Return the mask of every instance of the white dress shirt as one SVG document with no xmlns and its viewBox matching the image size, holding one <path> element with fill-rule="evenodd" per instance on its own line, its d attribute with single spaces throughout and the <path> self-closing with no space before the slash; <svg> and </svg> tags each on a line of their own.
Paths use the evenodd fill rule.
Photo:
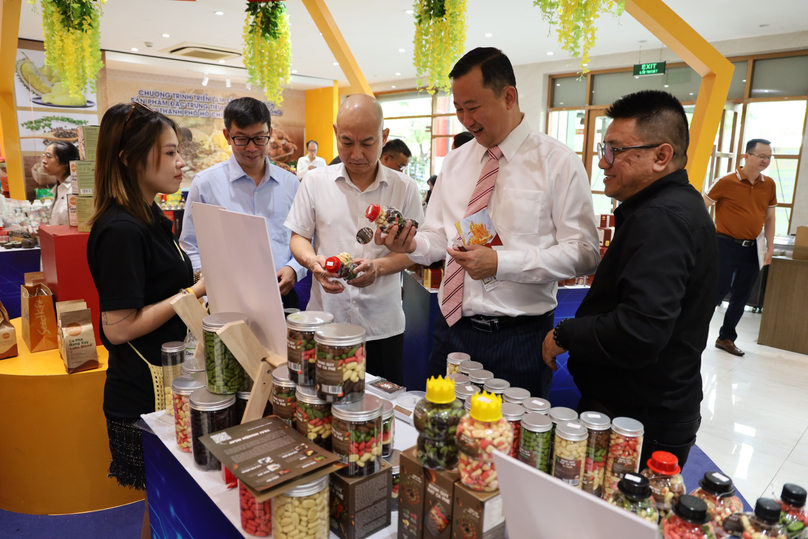
<svg viewBox="0 0 808 539">
<path fill-rule="evenodd" d="M 61 225 L 65 226 L 69 225 L 69 215 L 68 198 L 71 194 L 72 190 L 72 179 L 70 175 L 67 178 L 56 185 L 52 190 L 53 197 L 54 197 L 49 216 L 49 225 Z"/>
<path fill-rule="evenodd" d="M 423 214 L 417 184 L 409 177 L 378 164 L 376 180 L 363 192 L 350 181 L 344 164 L 337 164 L 313 171 L 304 178 L 285 224 L 292 231 L 306 238 L 314 238 L 313 246 L 317 255 L 334 256 L 346 251 L 355 258 L 376 259 L 390 254 L 388 249 L 373 242 L 363 245 L 357 242 L 356 233 L 363 227 L 376 228 L 364 215 L 369 204 L 376 204 L 394 206 L 407 218 L 423 223 Z M 336 322 L 356 324 L 366 329 L 368 340 L 377 340 L 401 334 L 405 328 L 405 319 L 401 299 L 401 276 L 397 273 L 378 277 L 373 284 L 363 288 L 346 285 L 344 291 L 338 294 L 327 294 L 317 280 L 313 280 L 308 310 L 321 310 L 333 314 Z"/>
<path fill-rule="evenodd" d="M 556 307 L 557 280 L 594 273 L 599 261 L 599 244 L 589 183 L 581 158 L 564 144 L 545 134 L 532 131 L 525 118 L 499 145 L 503 155 L 499 162 L 499 173 L 487 208 L 503 244 L 496 247 L 498 262 L 496 277 L 499 282 L 493 290 L 486 292 L 481 281 L 465 275 L 463 291 L 462 315 L 513 316 L 544 314 Z M 489 157 L 485 148 L 476 142 L 470 142 L 447 155 L 430 199 L 427 219 L 416 235 L 417 248 L 409 256 L 414 262 L 426 265 L 448 257 L 445 249 L 451 246 L 457 234 L 455 224 L 463 218 L 476 183 Z M 438 297 L 443 298 L 443 284 Z"/>
<path fill-rule="evenodd" d="M 313 165 L 318 168 L 322 168 L 328 166 L 323 158 L 316 156 L 313 161 L 309 160 L 308 154 L 306 154 L 298 160 L 296 167 L 296 171 L 298 179 L 301 180 L 310 172 L 313 172 L 314 170 L 309 171 L 308 167 Z"/>
</svg>

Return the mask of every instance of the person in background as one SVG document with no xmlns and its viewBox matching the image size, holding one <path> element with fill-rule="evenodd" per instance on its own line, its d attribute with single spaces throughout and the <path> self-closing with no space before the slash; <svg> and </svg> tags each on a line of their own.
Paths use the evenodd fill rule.
<svg viewBox="0 0 808 539">
<path fill-rule="evenodd" d="M 400 139 L 394 139 L 387 142 L 382 149 L 381 164 L 395 171 L 403 172 L 407 167 L 412 154 L 405 142 Z"/>
<path fill-rule="evenodd" d="M 451 149 L 454 150 L 460 147 L 474 139 L 474 137 L 471 133 L 467 131 L 463 131 L 463 132 L 456 134 L 453 138 Z"/>
<path fill-rule="evenodd" d="M 78 148 L 73 144 L 61 141 L 57 141 L 48 145 L 41 159 L 42 171 L 57 178 L 57 185 L 52 189 L 53 203 L 50 210 L 49 225 L 69 225 L 68 198 L 72 191 L 72 183 L 69 165 L 71 161 L 80 159 Z"/>
<path fill-rule="evenodd" d="M 433 175 L 428 178 L 427 182 L 428 186 L 428 190 L 426 192 L 422 203 L 425 209 L 427 206 L 430 199 L 437 179 L 437 175 Z"/>
<path fill-rule="evenodd" d="M 298 295 L 294 288 L 295 283 L 306 275 L 306 271 L 292 256 L 289 246 L 291 232 L 283 226 L 300 183 L 294 174 L 271 164 L 269 158 L 269 139 L 272 131 L 270 111 L 265 104 L 251 97 L 243 97 L 230 102 L 224 110 L 224 135 L 233 150 L 233 155 L 226 161 L 217 164 L 197 174 L 189 190 L 180 240 L 183 247 L 189 254 L 195 270 L 201 269 L 201 264 L 193 218 L 193 202 L 198 202 L 225 207 L 229 211 L 265 217 L 278 284 L 281 294 L 284 308 L 298 308 Z"/>
<path fill-rule="evenodd" d="M 644 464 L 654 451 L 667 451 L 677 456 L 680 467 L 685 465 L 701 421 L 700 406 L 702 398 L 701 355 L 705 347 L 714 304 L 718 262 L 714 227 L 697 190 L 689 183 L 686 168 L 689 139 L 687 115 L 678 99 L 663 91 L 643 91 L 619 98 L 604 114 L 613 119 L 598 149 L 606 195 L 623 203 L 615 209 L 616 232 L 574 319 L 562 320 L 543 340 L 543 359 L 555 371 L 555 357 L 569 350 L 567 366 L 581 394 L 578 410 L 601 412 L 612 418 L 624 416 L 639 420 L 645 428 L 640 462 Z"/>
<path fill-rule="evenodd" d="M 302 181 L 308 172 L 318 167 L 326 167 L 325 159 L 317 156 L 318 144 L 315 140 L 311 140 L 306 143 L 307 154 L 300 158 L 297 163 L 296 172 L 298 179 Z"/>
<path fill-rule="evenodd" d="M 594 272 L 599 260 L 598 238 L 588 178 L 581 159 L 564 144 L 543 133 L 533 131 L 520 110 L 514 72 L 508 57 L 497 48 L 477 48 L 464 55 L 451 70 L 452 94 L 458 119 L 477 140 L 447 154 L 431 198 L 425 223 L 416 231 L 407 223 L 397 239 L 395 226 L 386 237 L 377 232 L 375 240 L 395 252 L 407 253 L 412 261 L 426 266 L 445 258 L 446 270 L 439 294 L 441 313 L 435 323 L 433 348 L 429 359 L 428 376 L 443 373 L 449 352 L 465 352 L 494 374 L 530 391 L 532 396 L 548 398 L 553 374 L 540 358 L 543 335 L 552 330 L 558 280 Z M 455 223 L 486 208 L 503 245 L 491 248 L 480 245 L 466 245 L 462 250 L 455 248 L 457 235 Z"/>
<path fill-rule="evenodd" d="M 336 322 L 357 324 L 367 331 L 367 371 L 398 384 L 403 384 L 403 351 L 405 319 L 401 298 L 401 277 L 399 273 L 411 264 L 406 256 L 391 253 L 387 248 L 370 243 L 363 245 L 356 241 L 357 227 L 374 226 L 363 217 L 370 204 L 389 205 L 398 208 L 404 216 L 424 222 L 416 181 L 401 173 L 381 165 L 380 158 L 388 130 L 383 128 L 383 116 L 380 104 L 371 96 L 359 94 L 350 96 L 340 106 L 334 128 L 342 164 L 312 171 L 303 181 L 285 224 L 292 232 L 291 249 L 297 260 L 312 272 L 314 279 L 308 309 L 333 313 Z M 347 251 L 359 265 L 356 269 L 357 278 L 344 282 L 324 270 L 325 258 Z"/>
<path fill-rule="evenodd" d="M 340 164 L 342 161 L 339 155 L 337 155 L 329 162 L 329 166 L 331 165 Z"/>
<path fill-rule="evenodd" d="M 719 273 L 716 304 L 720 306 L 727 294 L 730 293 L 729 305 L 714 346 L 736 356 L 743 356 L 744 352 L 734 344 L 737 337 L 736 327 L 744 312 L 744 307 L 750 296 L 761 266 L 770 264 L 773 256 L 775 225 L 776 189 L 774 181 L 761 173 L 771 164 L 772 150 L 770 140 L 752 139 L 747 142 L 743 167 L 738 167 L 736 171 L 717 180 L 703 197 L 707 208 L 716 204 L 716 226 L 719 255 Z M 763 230 L 767 248 L 761 265 L 759 259 L 757 238 Z"/>
<path fill-rule="evenodd" d="M 113 105 L 104 115 L 100 126 L 95 173 L 95 212 L 90 221 L 92 229 L 88 239 L 86 255 L 90 271 L 98 293 L 101 316 L 101 339 L 110 354 L 104 389 L 103 411 L 106 418 L 111 458 L 109 477 L 115 478 L 119 485 L 145 491 L 146 479 L 140 428 L 135 425 L 141 415 L 165 408 L 165 394 L 156 387 L 154 380 L 162 380 L 161 347 L 166 342 L 184 340 L 187 328 L 170 304 L 180 293 L 201 297 L 206 293 L 204 280 L 195 283 L 190 259 L 173 238 L 172 225 L 154 201 L 156 195 L 176 193 L 182 178 L 181 169 L 185 164 L 179 153 L 179 126 L 172 120 L 137 103 Z M 141 537 L 151 537 L 147 500 Z"/>
</svg>

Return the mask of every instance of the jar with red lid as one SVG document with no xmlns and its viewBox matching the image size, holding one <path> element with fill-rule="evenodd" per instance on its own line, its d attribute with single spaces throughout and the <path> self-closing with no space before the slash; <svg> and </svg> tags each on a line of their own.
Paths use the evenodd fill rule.
<svg viewBox="0 0 808 539">
<path fill-rule="evenodd" d="M 353 259 L 352 255 L 346 251 L 335 256 L 328 257 L 325 262 L 324 269 L 330 273 L 335 274 L 345 281 L 357 278 L 358 275 L 355 271 L 359 265 Z"/>
<path fill-rule="evenodd" d="M 640 473 L 649 480 L 651 490 L 661 516 L 666 517 L 678 500 L 680 496 L 686 494 L 686 490 L 677 457 L 669 452 L 655 451 L 647 462 L 647 467 Z"/>
<path fill-rule="evenodd" d="M 407 221 L 411 221 L 413 227 L 417 229 L 419 225 L 417 221 L 405 218 L 401 212 L 396 207 L 376 204 L 372 204 L 367 207 L 365 215 L 368 221 L 373 222 L 383 233 L 387 233 L 393 226 L 398 225 L 400 231 L 405 226 Z"/>
<path fill-rule="evenodd" d="M 519 458 L 519 451 L 521 436 L 521 421 L 525 414 L 524 408 L 520 404 L 504 403 L 501 408 L 503 417 L 510 423 L 513 431 L 513 441 L 510 456 L 517 459 Z"/>
<path fill-rule="evenodd" d="M 779 503 L 781 507 L 781 514 L 780 521 L 785 527 L 789 539 L 796 539 L 802 537 L 808 525 L 808 513 L 805 512 L 806 496 L 806 490 L 796 484 L 786 483 L 783 487 Z"/>
<path fill-rule="evenodd" d="M 603 496 L 605 472 L 605 465 L 610 439 L 610 420 L 608 416 L 595 412 L 583 412 L 579 419 L 582 425 L 586 427 L 588 432 L 588 437 L 586 445 L 586 456 L 584 466 L 584 474 L 582 480 L 582 490 L 599 497 Z"/>
<path fill-rule="evenodd" d="M 240 480 L 239 482 L 240 508 L 241 524 L 242 528 L 250 535 L 261 537 L 267 537 L 272 535 L 272 499 L 262 502 L 258 502 L 255 497 Z"/>
<path fill-rule="evenodd" d="M 708 512 L 706 503 L 702 499 L 688 495 L 682 495 L 674 506 L 672 512 L 666 517 L 662 519 L 661 528 L 663 539 L 716 539 L 715 529 Z"/>
<path fill-rule="evenodd" d="M 739 513 L 743 511 L 743 506 L 741 501 L 735 494 L 735 488 L 730 478 L 719 472 L 707 472 L 698 484 L 701 485 L 690 494 L 702 499 L 707 505 L 709 516 L 717 528 L 722 528 L 725 520 L 734 513 Z"/>
<path fill-rule="evenodd" d="M 644 427 L 639 421 L 625 417 L 619 417 L 612 420 L 609 450 L 607 457 L 603 498 L 608 500 L 618 489 L 618 483 L 626 473 L 639 473 L 640 457 L 643 441 Z"/>
</svg>

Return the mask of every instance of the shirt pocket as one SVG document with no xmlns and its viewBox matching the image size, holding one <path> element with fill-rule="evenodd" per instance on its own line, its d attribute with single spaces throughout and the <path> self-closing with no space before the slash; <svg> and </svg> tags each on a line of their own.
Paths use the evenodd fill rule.
<svg viewBox="0 0 808 539">
<path fill-rule="evenodd" d="M 514 235 L 537 234 L 539 229 L 539 221 L 541 217 L 541 209 L 544 191 L 508 188 L 502 190 L 497 209 L 496 226 Z"/>
</svg>

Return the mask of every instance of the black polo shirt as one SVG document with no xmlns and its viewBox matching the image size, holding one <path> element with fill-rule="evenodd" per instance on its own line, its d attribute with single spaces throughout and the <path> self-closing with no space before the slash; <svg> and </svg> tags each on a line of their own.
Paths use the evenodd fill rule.
<svg viewBox="0 0 808 539">
<path fill-rule="evenodd" d="M 698 413 L 702 397 L 700 369 L 701 356 L 707 341 L 710 320 L 714 311 L 718 263 L 715 228 L 699 193 L 689 183 L 686 171 L 680 170 L 658 180 L 620 205 L 615 212 L 616 226 L 615 235 L 596 273 L 590 289 L 573 319 L 564 322 L 559 331 L 560 342 L 570 347 L 569 370 L 583 396 L 595 399 L 621 415 L 652 417 L 663 422 Z"/>
<path fill-rule="evenodd" d="M 146 225 L 120 207 L 109 208 L 93 225 L 87 245 L 88 264 L 99 295 L 101 312 L 129 309 L 139 309 L 166 299 L 194 283 L 191 261 L 174 240 L 170 222 L 155 203 L 151 208 L 155 223 Z M 120 419 L 137 417 L 154 411 L 155 396 L 149 368 L 128 344 L 112 345 L 100 327 L 103 344 L 109 352 L 109 364 L 104 392 L 104 412 L 107 417 Z M 153 365 L 161 366 L 161 347 L 164 342 L 183 340 L 186 334 L 186 326 L 177 315 L 153 332 L 133 340 L 131 344 Z"/>
</svg>

